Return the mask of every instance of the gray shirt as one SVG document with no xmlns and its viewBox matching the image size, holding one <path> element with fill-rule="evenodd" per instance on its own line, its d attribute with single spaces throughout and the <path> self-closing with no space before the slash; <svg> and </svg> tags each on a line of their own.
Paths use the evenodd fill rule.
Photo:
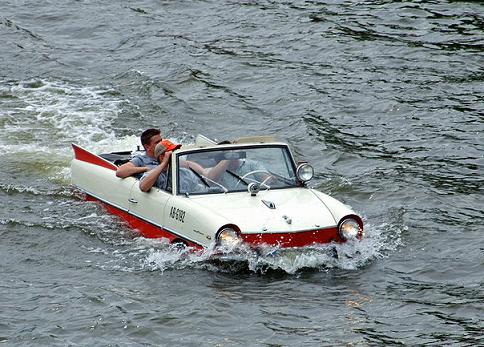
<svg viewBox="0 0 484 347">
<path fill-rule="evenodd" d="M 179 179 L 178 188 L 178 194 L 191 193 L 197 193 L 204 192 L 207 190 L 200 178 L 194 173 L 189 169 L 183 168 L 179 168 L 179 172 L 178 181 Z"/>
<path fill-rule="evenodd" d="M 145 154 L 140 154 L 136 156 L 130 161 L 137 167 L 141 167 L 144 166 L 149 167 L 152 169 L 156 168 L 159 164 L 158 160 Z"/>
<path fill-rule="evenodd" d="M 156 181 L 153 185 L 155 187 L 162 189 L 167 189 L 167 182 L 168 172 L 167 170 L 163 170 L 161 174 L 158 177 Z M 151 172 L 152 171 L 144 172 L 139 182 L 139 186 L 141 189 L 141 185 L 144 180 Z M 168 188 L 171 192 L 171 184 Z"/>
<path fill-rule="evenodd" d="M 189 193 L 202 192 L 206 190 L 202 185 L 197 183 L 201 180 L 190 170 L 185 168 L 179 168 L 179 182 L 178 193 Z M 168 175 L 168 171 L 164 169 L 152 186 L 155 187 L 166 190 L 171 191 L 171 179 Z M 149 171 L 144 173 L 140 179 L 139 184 L 140 188 L 144 179 L 149 175 L 151 171 Z"/>
<path fill-rule="evenodd" d="M 234 173 L 241 177 L 243 177 L 249 173 L 254 171 L 258 171 L 254 174 L 247 177 L 254 179 L 256 179 L 262 182 L 263 172 L 267 172 L 263 165 L 256 161 L 249 159 L 243 159 L 240 163 L 237 169 Z M 221 184 L 226 187 L 235 187 L 240 180 L 227 172 L 225 172 L 222 177 L 220 181 Z"/>
</svg>

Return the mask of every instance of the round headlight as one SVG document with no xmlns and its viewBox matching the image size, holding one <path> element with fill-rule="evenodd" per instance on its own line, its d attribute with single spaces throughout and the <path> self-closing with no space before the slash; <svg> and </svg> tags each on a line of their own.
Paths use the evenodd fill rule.
<svg viewBox="0 0 484 347">
<path fill-rule="evenodd" d="M 314 175 L 314 170 L 312 166 L 306 163 L 299 165 L 297 169 L 296 174 L 299 180 L 303 182 L 306 182 L 312 179 Z"/>
<path fill-rule="evenodd" d="M 217 237 L 217 242 L 219 246 L 226 248 L 232 249 L 238 245 L 242 242 L 242 240 L 239 234 L 232 228 L 224 228 L 224 229 L 220 231 Z"/>
<path fill-rule="evenodd" d="M 359 236 L 362 231 L 359 224 L 355 219 L 349 218 L 343 221 L 339 226 L 339 235 L 345 240 L 350 240 L 355 239 Z"/>
</svg>

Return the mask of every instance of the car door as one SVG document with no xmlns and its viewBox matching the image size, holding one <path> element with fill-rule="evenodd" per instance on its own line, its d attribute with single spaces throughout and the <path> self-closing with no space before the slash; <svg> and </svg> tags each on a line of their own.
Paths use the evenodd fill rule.
<svg viewBox="0 0 484 347">
<path fill-rule="evenodd" d="M 139 183 L 133 185 L 129 193 L 129 216 L 134 219 L 129 223 L 137 229 L 141 231 L 144 236 L 152 238 L 163 237 L 167 236 L 164 228 L 165 222 L 164 218 L 167 201 L 172 197 L 172 193 L 168 191 L 153 186 L 147 193 L 140 190 Z"/>
</svg>

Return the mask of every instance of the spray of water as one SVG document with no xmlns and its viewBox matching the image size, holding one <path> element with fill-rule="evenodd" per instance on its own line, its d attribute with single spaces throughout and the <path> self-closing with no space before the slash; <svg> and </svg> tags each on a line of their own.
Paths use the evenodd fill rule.
<svg viewBox="0 0 484 347">
<path fill-rule="evenodd" d="M 369 225 L 364 239 L 343 244 L 334 244 L 314 246 L 294 249 L 284 249 L 268 246 L 262 246 L 255 251 L 248 247 L 240 249 L 235 253 L 222 253 L 213 247 L 202 251 L 195 252 L 187 248 L 180 248 L 166 243 L 159 248 L 151 248 L 144 258 L 144 268 L 153 271 L 157 270 L 163 272 L 170 269 L 197 268 L 205 268 L 215 271 L 237 272 L 246 271 L 262 274 L 275 271 L 280 271 L 290 274 L 295 274 L 308 269 L 326 271 L 332 269 L 358 270 L 374 260 L 386 257 L 401 244 L 400 231 L 394 226 L 383 225 L 377 226 Z"/>
</svg>

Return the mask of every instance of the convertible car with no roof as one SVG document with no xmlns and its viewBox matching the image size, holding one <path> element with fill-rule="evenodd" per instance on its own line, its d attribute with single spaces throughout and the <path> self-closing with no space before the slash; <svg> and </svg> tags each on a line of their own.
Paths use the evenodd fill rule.
<svg viewBox="0 0 484 347">
<path fill-rule="evenodd" d="M 313 167 L 306 163 L 296 163 L 287 143 L 277 142 L 273 137 L 256 137 L 240 138 L 235 143 L 218 144 L 199 134 L 194 145 L 185 145 L 173 152 L 168 169 L 168 178 L 164 187 L 153 187 L 147 192 L 140 191 L 138 177 L 117 178 L 115 172 L 118 166 L 128 161 L 140 151 L 115 152 L 97 155 L 73 144 L 75 156 L 71 165 L 72 184 L 83 192 L 87 200 L 99 201 L 111 212 L 121 217 L 132 227 L 148 238 L 164 238 L 171 243 L 180 243 L 201 250 L 211 247 L 233 250 L 238 246 L 245 245 L 255 248 L 264 245 L 286 248 L 311 246 L 330 243 L 339 243 L 363 238 L 363 220 L 349 207 L 324 193 L 307 187 L 307 183 L 314 175 Z M 196 162 L 204 171 L 194 171 L 186 162 Z"/>
</svg>

